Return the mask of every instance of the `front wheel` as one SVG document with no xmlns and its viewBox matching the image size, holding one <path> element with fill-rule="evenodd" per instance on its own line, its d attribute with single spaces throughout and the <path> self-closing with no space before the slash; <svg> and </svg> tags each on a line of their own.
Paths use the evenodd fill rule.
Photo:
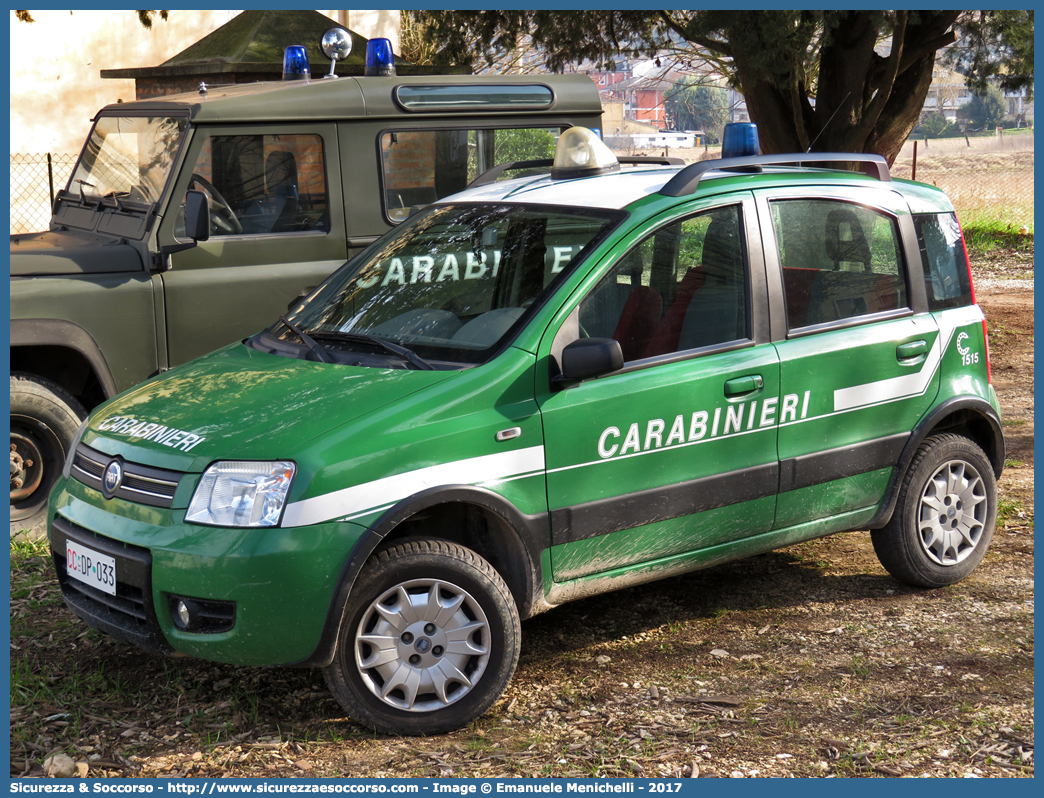
<svg viewBox="0 0 1044 798">
<path fill-rule="evenodd" d="M 955 583 L 967 577 L 982 560 L 993 536 L 997 510 L 997 488 L 992 466 L 980 447 L 963 436 L 947 433 L 929 437 L 922 443 L 909 467 L 901 485 L 896 508 L 888 525 L 872 532 L 872 542 L 881 564 L 898 580 L 915 586 L 933 588 Z"/>
<path fill-rule="evenodd" d="M 504 581 L 488 562 L 471 550 L 446 540 L 408 540 L 381 551 L 365 566 L 351 592 L 342 623 L 334 661 L 322 671 L 329 688 L 345 710 L 358 722 L 381 733 L 415 735 L 444 733 L 462 727 L 484 713 L 503 692 L 515 669 L 519 654 L 521 631 L 516 605 Z"/>
<path fill-rule="evenodd" d="M 10 503 L 10 531 L 12 536 L 25 531 L 33 538 L 44 536 L 48 496 L 63 467 L 77 429 L 86 412 L 80 402 L 67 391 L 51 381 L 29 374 L 11 374 L 10 379 L 10 458 L 11 464 Z"/>
</svg>

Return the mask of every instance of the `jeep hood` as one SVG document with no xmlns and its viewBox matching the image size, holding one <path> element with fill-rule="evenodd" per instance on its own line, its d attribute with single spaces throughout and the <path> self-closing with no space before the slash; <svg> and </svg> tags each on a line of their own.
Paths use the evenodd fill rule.
<svg viewBox="0 0 1044 798">
<path fill-rule="evenodd" d="M 88 445 L 135 462 L 182 471 L 201 471 L 216 459 L 265 460 L 294 457 L 308 441 L 404 397 L 448 379 L 456 372 L 369 368 L 298 360 L 255 351 L 241 344 L 234 344 L 148 381 L 114 398 L 93 413 L 82 441 Z"/>
<path fill-rule="evenodd" d="M 137 250 L 112 238 L 85 233 L 50 231 L 37 233 L 10 236 L 10 276 L 37 276 L 91 274 L 143 271 L 144 267 Z"/>
</svg>

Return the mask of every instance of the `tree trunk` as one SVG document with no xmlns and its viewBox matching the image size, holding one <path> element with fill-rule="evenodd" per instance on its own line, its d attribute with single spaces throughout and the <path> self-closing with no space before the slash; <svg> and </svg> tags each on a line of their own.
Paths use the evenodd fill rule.
<svg viewBox="0 0 1044 798">
<path fill-rule="evenodd" d="M 815 103 L 809 97 L 798 62 L 790 68 L 778 63 L 773 78 L 763 77 L 764 72 L 750 67 L 751 62 L 765 62 L 767 42 L 758 47 L 752 36 L 730 36 L 736 70 L 751 120 L 758 124 L 762 150 L 767 154 L 804 151 L 878 153 L 891 164 L 918 121 L 931 84 L 936 49 L 952 41 L 951 26 L 958 12 L 896 12 L 890 52 L 884 55 L 875 50 L 880 24 L 872 11 L 841 12 L 836 29 L 827 33 L 820 51 L 819 82 Z M 757 79 L 744 81 L 744 75 L 757 74 Z"/>
</svg>

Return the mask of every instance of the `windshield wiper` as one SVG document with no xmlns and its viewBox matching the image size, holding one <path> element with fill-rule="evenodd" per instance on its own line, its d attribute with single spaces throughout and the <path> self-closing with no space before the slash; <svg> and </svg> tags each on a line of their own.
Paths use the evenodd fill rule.
<svg viewBox="0 0 1044 798">
<path fill-rule="evenodd" d="M 434 366 L 409 349 L 369 334 L 344 332 L 312 332 L 319 338 L 329 338 L 359 343 L 365 343 L 380 347 L 410 362 L 417 368 L 423 370 L 437 370 Z"/>
<path fill-rule="evenodd" d="M 116 210 L 122 212 L 124 211 L 124 207 L 121 202 L 120 197 L 128 196 L 131 192 L 118 192 L 113 190 L 103 195 L 102 200 L 111 199 L 113 200 Z"/>
<path fill-rule="evenodd" d="M 333 363 L 334 361 L 329 355 L 315 340 L 284 316 L 280 316 L 279 319 L 283 324 L 300 338 L 302 342 L 306 344 L 321 362 L 326 363 Z"/>
</svg>

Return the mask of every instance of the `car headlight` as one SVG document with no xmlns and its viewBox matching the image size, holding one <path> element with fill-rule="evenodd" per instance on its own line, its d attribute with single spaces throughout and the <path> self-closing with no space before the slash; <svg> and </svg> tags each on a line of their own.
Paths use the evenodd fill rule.
<svg viewBox="0 0 1044 798">
<path fill-rule="evenodd" d="M 185 518 L 186 522 L 229 527 L 272 527 L 278 524 L 297 466 L 289 461 L 262 462 L 254 461 L 218 461 L 207 468 L 191 499 Z"/>
</svg>

